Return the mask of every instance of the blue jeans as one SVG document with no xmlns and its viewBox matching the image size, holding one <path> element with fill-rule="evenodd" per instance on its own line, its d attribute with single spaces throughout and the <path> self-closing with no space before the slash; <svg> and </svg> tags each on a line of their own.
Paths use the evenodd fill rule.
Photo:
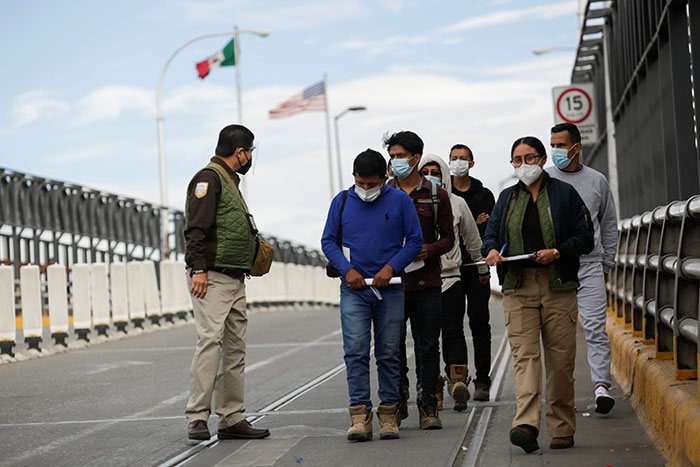
<svg viewBox="0 0 700 467">
<path fill-rule="evenodd" d="M 372 405 L 370 397 L 369 356 L 371 337 L 371 327 L 374 322 L 375 359 L 378 371 L 379 389 L 378 394 L 382 405 L 399 405 L 400 357 L 400 342 L 404 319 L 404 293 L 403 286 L 390 286 L 378 289 L 383 299 L 378 299 L 370 288 L 358 290 L 352 289 L 344 281 L 341 286 L 340 313 L 343 337 L 344 357 L 346 368 L 350 406 L 364 405 L 371 411 Z"/>
</svg>

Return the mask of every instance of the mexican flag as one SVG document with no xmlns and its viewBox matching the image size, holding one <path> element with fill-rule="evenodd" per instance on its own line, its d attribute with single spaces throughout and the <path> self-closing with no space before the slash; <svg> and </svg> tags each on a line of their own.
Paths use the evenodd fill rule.
<svg viewBox="0 0 700 467">
<path fill-rule="evenodd" d="M 218 66 L 235 66 L 234 40 L 232 39 L 222 50 L 201 62 L 197 63 L 196 67 L 200 78 L 203 79 L 209 74 L 211 67 Z"/>
</svg>

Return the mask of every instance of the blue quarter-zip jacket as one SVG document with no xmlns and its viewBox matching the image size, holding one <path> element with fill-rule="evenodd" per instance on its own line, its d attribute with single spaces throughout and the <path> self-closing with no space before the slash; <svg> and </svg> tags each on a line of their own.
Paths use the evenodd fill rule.
<svg viewBox="0 0 700 467">
<path fill-rule="evenodd" d="M 321 241 L 323 252 L 331 264 L 338 269 L 344 281 L 346 273 L 353 267 L 364 277 L 371 278 L 388 263 L 398 276 L 422 249 L 423 240 L 419 220 L 411 198 L 402 191 L 384 185 L 380 195 L 375 201 L 368 203 L 361 200 L 355 192 L 354 186 L 349 189 L 342 217 L 342 241 L 344 249 L 349 249 L 349 261 L 338 246 L 338 231 L 340 210 L 343 196 L 341 191 L 332 201 Z"/>
</svg>

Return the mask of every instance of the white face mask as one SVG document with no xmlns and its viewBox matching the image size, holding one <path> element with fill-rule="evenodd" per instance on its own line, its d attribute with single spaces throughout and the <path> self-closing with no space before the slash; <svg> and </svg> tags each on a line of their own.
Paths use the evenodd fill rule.
<svg viewBox="0 0 700 467">
<path fill-rule="evenodd" d="M 356 185 L 355 186 L 355 192 L 362 201 L 370 203 L 377 199 L 381 193 L 382 187 L 381 185 L 377 187 L 366 190 Z"/>
<path fill-rule="evenodd" d="M 542 174 L 543 170 L 538 164 L 529 164 L 523 163 L 518 167 L 514 169 L 515 176 L 526 185 L 530 185 L 536 181 Z"/>
<path fill-rule="evenodd" d="M 449 165 L 450 169 L 455 176 L 460 177 L 464 177 L 468 175 L 469 171 L 469 161 L 457 159 L 450 162 Z"/>
</svg>

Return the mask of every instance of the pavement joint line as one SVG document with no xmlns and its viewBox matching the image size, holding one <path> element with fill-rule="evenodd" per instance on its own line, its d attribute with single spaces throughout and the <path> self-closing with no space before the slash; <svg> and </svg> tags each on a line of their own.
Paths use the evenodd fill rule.
<svg viewBox="0 0 700 467">
<path fill-rule="evenodd" d="M 478 407 L 484 407 L 484 411 L 489 410 L 489 418 L 492 410 L 492 406 L 501 405 L 506 405 L 496 400 L 498 392 L 502 383 L 506 364 L 509 359 L 507 349 L 509 349 L 507 331 L 503 335 L 494 359 L 491 364 L 490 373 L 498 366 L 498 369 L 491 386 L 489 397 L 490 403 L 479 403 L 472 410 L 459 438 L 452 455 L 449 460 L 448 467 L 453 466 L 464 444 L 471 423 Z M 481 444 L 478 444 L 477 457 L 480 450 Z M 469 449 L 474 449 L 473 445 L 473 438 Z M 481 442 L 483 444 L 483 436 Z"/>
<path fill-rule="evenodd" d="M 194 320 L 189 317 L 185 320 L 178 320 L 171 323 L 165 322 L 158 325 L 147 325 L 143 328 L 139 328 L 129 329 L 129 333 L 116 331 L 108 336 L 93 336 L 89 342 L 75 339 L 68 341 L 66 346 L 55 344 L 48 345 L 40 350 L 30 349 L 18 350 L 13 358 L 6 354 L 0 354 L 0 365 L 23 362 L 28 360 L 66 353 L 75 350 L 83 350 L 90 347 L 122 340 L 151 333 L 165 331 L 194 324 Z"/>
<path fill-rule="evenodd" d="M 115 424 L 140 418 L 144 416 L 159 410 L 164 406 L 172 404 L 188 397 L 189 395 L 189 390 L 169 398 L 145 410 L 130 415 L 126 417 L 106 421 L 76 434 L 57 440 L 52 443 L 44 445 L 31 452 L 27 452 L 11 460 L 16 463 L 40 453 L 49 452 L 68 442 L 80 439 L 95 432 L 101 431 Z M 269 364 L 285 356 L 289 355 L 309 346 L 310 342 L 298 347 L 294 348 L 270 358 L 256 363 L 246 368 L 246 373 L 253 371 Z M 318 342 L 331 336 L 339 334 L 342 331 L 339 329 L 317 339 L 311 342 Z M 208 443 L 205 447 L 217 440 L 215 435 Z"/>
<path fill-rule="evenodd" d="M 160 410 L 165 406 L 179 401 L 188 397 L 189 390 L 167 399 L 147 409 L 135 413 L 123 419 L 118 419 L 114 421 L 109 421 L 87 429 L 66 437 L 58 439 L 51 443 L 39 446 L 32 450 L 24 453 L 11 459 L 2 459 L 10 464 L 16 463 L 20 463 L 26 459 L 39 455 L 47 453 L 52 451 L 67 443 L 72 442 L 93 434 L 104 430 L 126 419 L 143 417 Z"/>
<path fill-rule="evenodd" d="M 460 442 L 456 445 L 446 465 L 448 467 L 452 467 L 456 459 L 460 452 L 472 421 L 474 417 L 476 411 L 476 407 L 472 407 L 471 411 L 459 437 Z"/>
<path fill-rule="evenodd" d="M 299 351 L 312 346 L 316 343 L 321 342 L 329 338 L 340 334 L 342 331 L 341 329 L 337 329 L 332 332 L 318 338 L 314 340 L 301 345 L 290 349 L 286 351 L 275 355 L 245 368 L 245 373 L 252 371 L 260 367 L 268 365 L 268 364 L 288 356 Z"/>
<path fill-rule="evenodd" d="M 188 346 L 155 347 L 141 347 L 118 349 L 90 349 L 87 351 L 98 352 L 112 353 L 129 352 L 146 352 L 169 351 L 193 351 L 193 346 Z M 278 343 L 252 344 L 246 345 L 246 349 L 257 348 L 271 348 L 290 347 L 292 348 L 302 346 L 319 346 L 342 345 L 342 341 L 329 341 L 327 342 L 309 342 L 287 343 Z"/>
<path fill-rule="evenodd" d="M 343 371 L 346 363 L 342 363 L 294 390 L 265 407 L 258 412 L 259 415 L 249 415 L 246 419 L 252 424 L 264 418 L 268 413 L 283 407 L 297 398 L 320 385 Z M 184 464 L 192 460 L 195 456 L 206 448 L 215 446 L 214 442 L 219 440 L 215 434 L 211 439 L 200 443 L 159 465 L 159 467 L 172 467 Z M 317 342 L 330 336 L 326 335 L 311 342 Z M 337 330 L 329 335 L 339 334 L 343 330 Z M 277 359 L 273 358 L 267 359 L 268 363 Z M 373 345 L 369 352 L 372 353 Z M 299 349 L 292 349 L 293 352 Z M 291 352 L 289 351 L 283 354 Z"/>
<path fill-rule="evenodd" d="M 483 410 L 476 426 L 476 431 L 470 443 L 467 453 L 467 455 L 462 465 L 464 467 L 472 467 L 476 466 L 481 448 L 484 441 L 487 429 L 493 409 L 492 407 L 485 407 Z"/>
</svg>

